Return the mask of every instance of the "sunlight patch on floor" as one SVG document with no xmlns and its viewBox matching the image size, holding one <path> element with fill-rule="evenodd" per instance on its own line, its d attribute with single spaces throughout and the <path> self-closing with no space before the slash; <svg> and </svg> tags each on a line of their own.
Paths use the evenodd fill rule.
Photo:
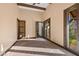
<svg viewBox="0 0 79 59">
<path fill-rule="evenodd" d="M 66 54 L 64 52 L 59 49 L 55 49 L 47 48 L 43 48 L 31 47 L 24 47 L 14 46 L 10 49 L 15 50 L 20 50 L 29 51 L 42 52 L 52 53 L 59 54 Z"/>
<path fill-rule="evenodd" d="M 31 41 L 29 40 L 41 41 L 48 41 L 40 38 L 37 39 L 21 39 L 16 41 L 20 41 L 22 40 L 29 41 L 27 40 Z"/>
<path fill-rule="evenodd" d="M 42 56 L 44 55 L 32 54 L 25 53 L 21 53 L 17 52 L 19 53 L 15 52 L 8 52 L 3 56 Z"/>
</svg>

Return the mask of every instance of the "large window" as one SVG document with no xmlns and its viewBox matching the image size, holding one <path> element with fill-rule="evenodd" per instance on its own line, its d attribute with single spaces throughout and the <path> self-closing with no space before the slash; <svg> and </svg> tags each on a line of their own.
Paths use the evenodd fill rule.
<svg viewBox="0 0 79 59">
<path fill-rule="evenodd" d="M 79 7 L 78 9 L 79 4 L 76 4 L 68 8 L 64 11 L 64 18 L 65 16 L 64 25 L 64 40 L 65 38 L 64 43 L 65 47 L 72 51 L 73 52 L 79 55 Z"/>
</svg>

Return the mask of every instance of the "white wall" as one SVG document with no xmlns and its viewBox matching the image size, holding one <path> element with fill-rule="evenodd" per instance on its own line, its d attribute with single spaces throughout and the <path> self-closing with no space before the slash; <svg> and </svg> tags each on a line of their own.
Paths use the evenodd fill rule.
<svg viewBox="0 0 79 59">
<path fill-rule="evenodd" d="M 48 6 L 46 11 L 45 12 L 43 18 L 44 16 L 44 20 L 49 19 L 47 18 L 51 18 L 51 40 L 63 46 L 64 44 L 63 45 L 64 39 L 64 34 L 63 32 L 64 28 L 63 30 L 64 23 L 63 25 L 64 15 L 64 10 L 74 4 L 70 3 L 69 4 L 67 3 L 62 3 L 64 4 L 60 3 L 54 3 L 52 4 L 51 4 Z"/>
<path fill-rule="evenodd" d="M 38 21 L 42 21 L 43 19 L 43 13 L 45 12 L 42 12 L 31 10 L 19 8 L 19 17 L 17 17 L 21 20 L 25 20 L 26 22 L 26 36 L 27 38 L 29 34 L 29 37 L 35 37 L 36 35 L 36 34 L 35 30 L 36 32 L 35 27 L 35 22 Z"/>
<path fill-rule="evenodd" d="M 4 51 L 8 49 L 17 39 L 17 22 L 18 12 L 18 8 L 16 4 L 11 4 L 13 3 L 9 4 L 11 3 L 7 4 L 7 3 L 2 4 L 4 3 L 0 4 L 0 49 L 1 51 L 1 43 L 3 45 Z M 0 53 L 1 53 L 2 52 L 0 52 Z"/>
</svg>

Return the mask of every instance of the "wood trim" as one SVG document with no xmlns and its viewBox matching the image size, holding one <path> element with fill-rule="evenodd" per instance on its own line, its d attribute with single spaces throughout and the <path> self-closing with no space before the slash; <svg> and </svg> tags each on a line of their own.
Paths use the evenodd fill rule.
<svg viewBox="0 0 79 59">
<path fill-rule="evenodd" d="M 43 20 L 44 24 L 44 30 L 45 28 L 45 22 L 49 22 L 49 28 L 50 26 L 49 31 L 49 41 L 51 38 L 51 18 L 46 19 L 44 22 Z M 45 34 L 45 30 L 43 33 Z M 43 36 L 43 37 L 47 39 L 47 38 Z M 46 34 L 47 34 L 47 33 L 46 32 Z"/>
<path fill-rule="evenodd" d="M 46 10 L 46 8 L 36 6 L 30 5 L 23 3 L 17 3 L 17 5 L 27 7 L 38 9 L 42 10 Z"/>
<path fill-rule="evenodd" d="M 64 11 L 64 21 L 63 22 L 64 26 L 63 24 L 64 31 L 63 29 L 64 33 L 64 39 L 63 37 L 64 41 L 64 47 L 67 47 L 67 34 L 66 30 L 67 32 L 66 23 L 67 23 L 66 18 L 66 11 Z"/>
<path fill-rule="evenodd" d="M 79 3 L 75 3 L 75 4 L 69 7 L 64 10 L 65 12 L 69 12 L 75 10 L 75 9 L 79 9 Z"/>
<path fill-rule="evenodd" d="M 18 25 L 17 23 L 18 27 L 18 39 L 19 39 L 23 38 L 19 36 L 21 35 L 19 34 L 23 33 L 23 37 L 25 37 L 26 33 L 26 21 L 25 20 L 21 20 L 17 19 Z M 23 23 L 23 26 L 20 26 L 21 23 Z M 23 31 L 19 31 L 22 29 L 23 29 Z"/>
</svg>

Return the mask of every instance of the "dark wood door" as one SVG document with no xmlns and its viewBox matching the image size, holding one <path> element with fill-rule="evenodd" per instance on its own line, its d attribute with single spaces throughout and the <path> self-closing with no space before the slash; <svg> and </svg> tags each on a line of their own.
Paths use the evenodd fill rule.
<svg viewBox="0 0 79 59">
<path fill-rule="evenodd" d="M 25 32 L 26 34 L 25 28 L 25 24 L 27 23 L 23 20 L 18 20 L 18 39 L 20 39 L 24 37 L 25 37 Z"/>
</svg>

